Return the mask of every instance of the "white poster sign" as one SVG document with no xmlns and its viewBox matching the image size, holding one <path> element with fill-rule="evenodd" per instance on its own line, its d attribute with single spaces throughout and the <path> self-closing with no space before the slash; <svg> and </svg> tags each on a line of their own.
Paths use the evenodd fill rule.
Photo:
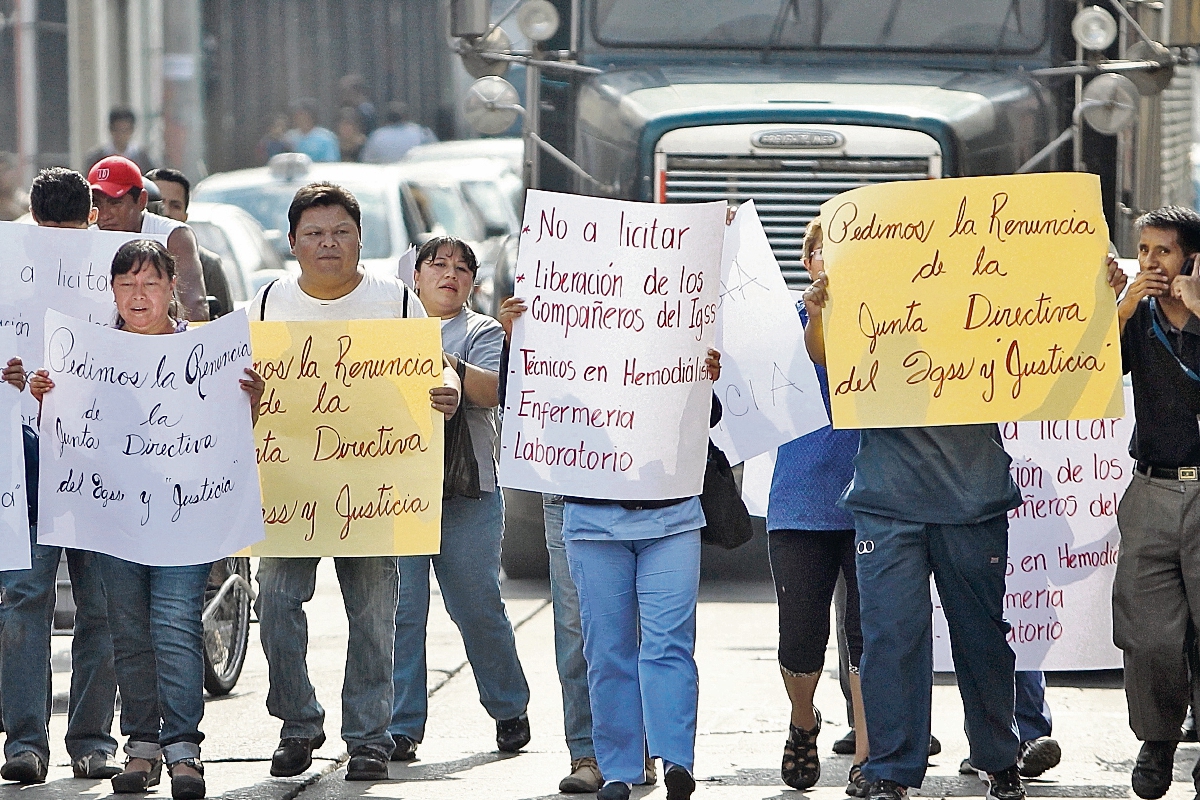
<svg viewBox="0 0 1200 800">
<path fill-rule="evenodd" d="M 743 463 L 742 484 L 742 497 L 751 516 L 767 517 L 770 491 L 777 454 L 777 449 L 772 449 L 747 460 Z"/>
<path fill-rule="evenodd" d="M 30 569 L 31 562 L 26 478 L 22 426 L 22 393 L 6 383 L 0 383 L 0 570 Z M 0 368 L 16 353 L 18 344 L 14 326 L 0 327 Z"/>
<path fill-rule="evenodd" d="M 1127 451 L 1133 428 L 1133 401 L 1131 389 L 1125 387 L 1125 418 L 1084 421 L 1037 421 L 1001 424 L 1005 447 L 1014 460 L 1010 469 L 1025 502 L 1009 513 L 1009 551 L 1004 614 L 1012 628 L 1008 640 L 1017 656 L 1017 670 L 1084 670 L 1121 668 L 1121 654 L 1112 641 L 1111 591 L 1121 544 L 1116 519 L 1116 507 L 1131 477 L 1134 464 Z M 947 625 L 935 590 L 935 670 L 953 671 Z"/>
<path fill-rule="evenodd" d="M 524 299 L 529 310 L 514 325 L 500 456 L 500 483 L 507 487 L 595 498 L 660 499 L 698 495 L 702 489 L 713 383 L 705 365 L 706 351 L 715 341 L 725 203 L 662 205 L 535 191 L 528 192 L 515 279 L 515 295 Z"/>
<path fill-rule="evenodd" d="M 216 321 L 179 334 L 153 336 L 128 333 L 46 311 L 45 365 L 56 385 L 42 404 L 38 542 L 90 550 L 153 566 L 195 565 L 225 557 L 263 538 L 262 510 L 248 397 L 238 384 L 252 361 L 248 322 L 244 313 L 232 313 Z"/>
<path fill-rule="evenodd" d="M 722 281 L 718 318 L 717 348 L 722 354 L 722 372 L 715 389 L 723 405 L 723 420 L 712 432 L 712 439 L 735 465 L 829 424 L 816 375 L 803 341 L 803 326 L 752 201 L 742 205 L 726 232 L 722 262 Z"/>
<path fill-rule="evenodd" d="M 28 371 L 42 367 L 44 313 L 49 308 L 70 316 L 102 325 L 111 324 L 115 318 L 115 305 L 109 285 L 110 270 L 114 254 L 125 242 L 139 238 L 152 238 L 165 244 L 165 237 L 135 233 L 43 227 L 13 222 L 0 222 L 0 328 L 12 328 L 17 338 L 16 354 L 22 358 Z M 26 393 L 25 420 L 29 425 L 36 424 L 37 404 Z"/>
</svg>

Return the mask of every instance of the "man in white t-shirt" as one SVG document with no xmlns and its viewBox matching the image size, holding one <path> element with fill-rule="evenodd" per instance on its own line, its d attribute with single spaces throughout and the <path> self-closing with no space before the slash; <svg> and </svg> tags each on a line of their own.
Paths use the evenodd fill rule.
<svg viewBox="0 0 1200 800">
<path fill-rule="evenodd" d="M 298 189 L 289 210 L 289 241 L 302 271 L 298 277 L 286 277 L 262 288 L 248 307 L 253 319 L 286 321 L 371 319 L 427 316 L 419 299 L 397 279 L 370 275 L 360 266 L 361 212 L 353 194 L 331 183 L 313 183 Z M 335 563 L 350 626 L 342 700 L 342 736 L 350 756 L 346 780 L 382 780 L 388 777 L 387 765 L 395 744 L 388 731 L 393 701 L 392 668 L 398 586 L 396 557 L 337 557 Z M 260 623 L 260 637 L 269 666 L 268 712 L 283 721 L 280 745 L 272 757 L 271 775 L 279 777 L 299 775 L 310 768 L 312 751 L 324 744 L 324 710 L 318 702 L 306 669 L 307 621 L 302 605 L 313 598 L 318 558 L 263 558 L 259 562 L 256 610 Z M 443 371 L 447 385 L 430 390 L 432 407 L 450 417 L 458 406 L 458 374 L 448 366 Z"/>
<path fill-rule="evenodd" d="M 148 196 L 145 190 L 145 183 L 135 163 L 121 156 L 109 156 L 98 161 L 89 171 L 88 180 L 92 190 L 93 201 L 98 211 L 97 225 L 100 229 L 167 236 L 166 247 L 176 260 L 177 293 L 190 321 L 205 321 L 209 319 L 206 289 L 195 235 L 187 225 L 146 211 Z"/>
</svg>

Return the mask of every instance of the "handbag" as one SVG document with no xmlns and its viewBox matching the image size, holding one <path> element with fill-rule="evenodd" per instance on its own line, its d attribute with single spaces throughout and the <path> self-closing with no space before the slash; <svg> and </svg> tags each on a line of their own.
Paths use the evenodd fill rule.
<svg viewBox="0 0 1200 800">
<path fill-rule="evenodd" d="M 465 413 L 465 397 L 460 396 L 460 401 L 454 415 L 445 422 L 443 499 L 461 495 L 475 500 L 481 497 L 478 463 L 475 454 L 469 426 Z M 457 370 L 461 382 L 465 382 L 465 364 L 461 358 L 457 360 Z"/>
<path fill-rule="evenodd" d="M 708 446 L 708 452 L 702 493 L 700 499 L 706 522 L 700 533 L 702 542 L 726 549 L 734 549 L 748 542 L 753 536 L 750 515 L 738 489 L 732 468 L 725 454 L 710 440 Z"/>
</svg>

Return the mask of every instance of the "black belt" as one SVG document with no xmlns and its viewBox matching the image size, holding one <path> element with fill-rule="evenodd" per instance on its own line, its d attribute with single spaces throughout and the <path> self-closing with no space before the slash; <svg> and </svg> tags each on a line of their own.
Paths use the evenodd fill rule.
<svg viewBox="0 0 1200 800">
<path fill-rule="evenodd" d="M 1200 467 L 1180 467 L 1176 468 L 1158 467 L 1138 461 L 1135 468 L 1138 473 L 1149 477 L 1161 479 L 1183 481 L 1195 481 L 1200 480 Z"/>
<path fill-rule="evenodd" d="M 635 511 L 665 508 L 685 502 L 691 498 L 681 498 L 658 500 L 636 500 L 624 501 L 566 496 L 563 502 L 590 505 L 618 505 L 626 510 Z"/>
</svg>

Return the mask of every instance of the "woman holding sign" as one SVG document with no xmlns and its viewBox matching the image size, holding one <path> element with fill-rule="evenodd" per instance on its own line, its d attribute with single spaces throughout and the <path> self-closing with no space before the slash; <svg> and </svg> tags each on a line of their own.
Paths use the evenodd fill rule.
<svg viewBox="0 0 1200 800">
<path fill-rule="evenodd" d="M 198 727 L 203 714 L 203 645 L 202 606 L 211 563 L 170 567 L 145 565 L 98 553 L 96 557 L 106 588 L 118 686 L 122 697 L 121 730 L 129 738 L 124 748 L 128 758 L 123 771 L 111 779 L 114 793 L 143 792 L 159 783 L 163 761 L 168 765 L 174 799 L 203 798 L 205 791 L 199 744 L 204 738 Z M 115 327 L 133 334 L 152 335 L 177 333 L 187 329 L 176 302 L 176 262 L 164 246 L 152 240 L 133 240 L 117 250 L 111 269 L 111 283 L 118 314 Z M 249 368 L 240 383 L 249 396 L 251 417 L 255 418 L 265 382 Z M 39 401 L 55 387 L 47 371 L 39 370 L 30 377 L 30 391 Z"/>
</svg>

